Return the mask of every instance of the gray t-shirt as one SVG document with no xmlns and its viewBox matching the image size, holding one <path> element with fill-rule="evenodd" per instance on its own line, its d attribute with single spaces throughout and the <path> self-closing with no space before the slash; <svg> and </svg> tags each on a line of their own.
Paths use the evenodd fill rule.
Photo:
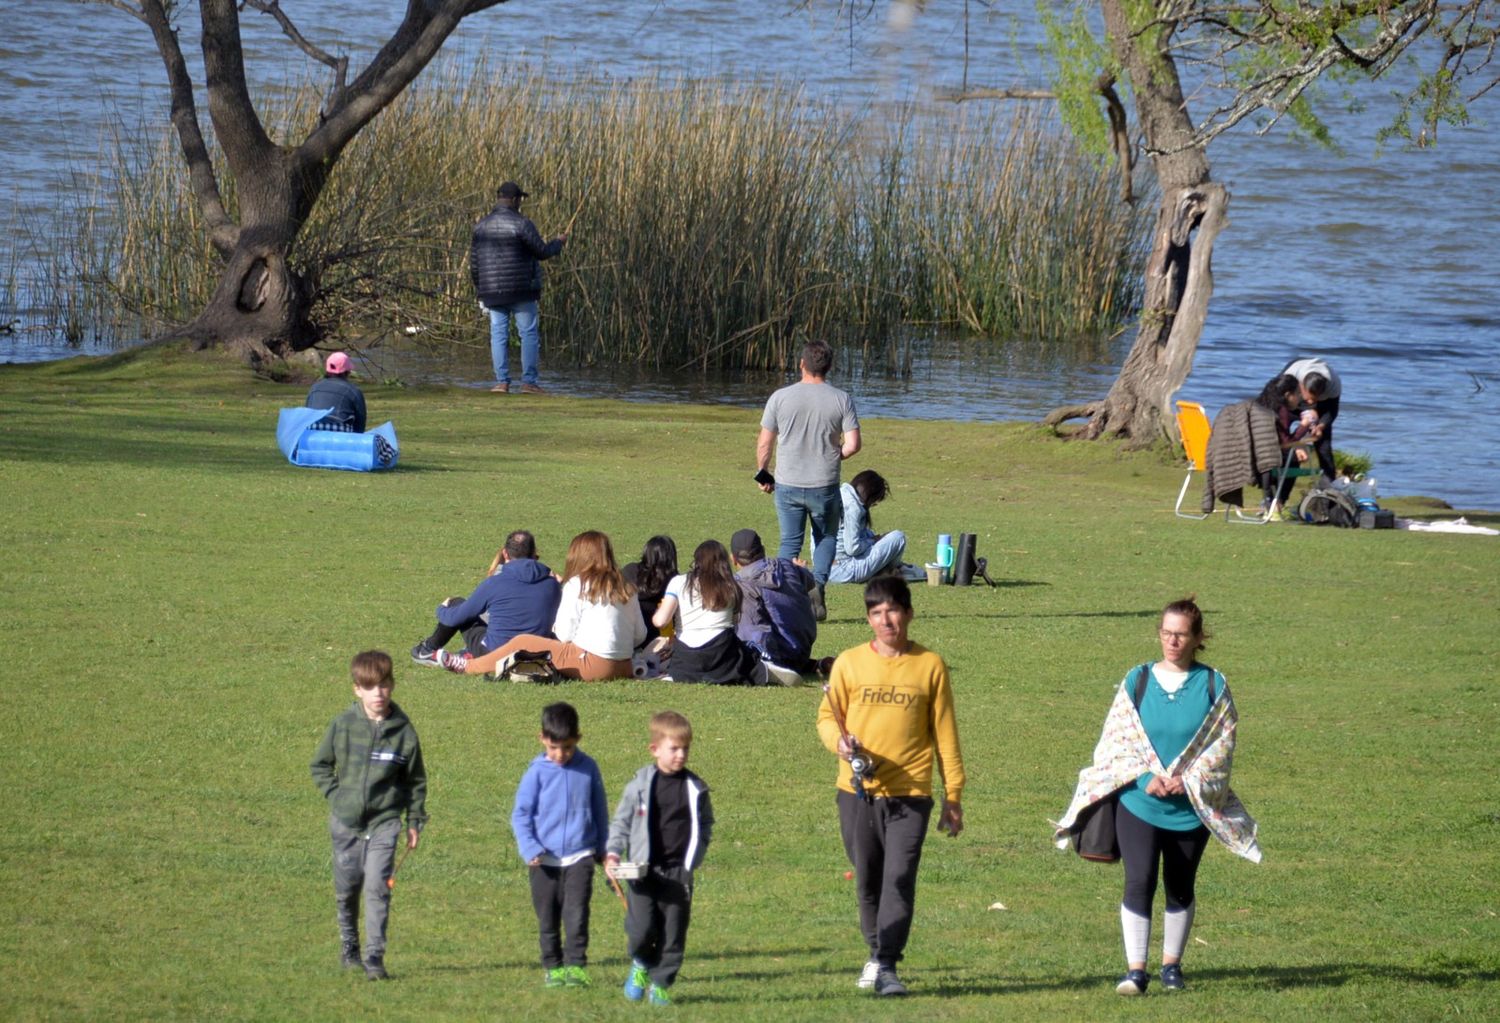
<svg viewBox="0 0 1500 1023">
<path fill-rule="evenodd" d="M 840 479 L 842 435 L 860 427 L 852 398 L 844 391 L 826 383 L 799 382 L 777 390 L 768 400 L 761 422 L 762 427 L 777 434 L 775 481 L 781 485 L 809 488 L 836 487 Z"/>
</svg>

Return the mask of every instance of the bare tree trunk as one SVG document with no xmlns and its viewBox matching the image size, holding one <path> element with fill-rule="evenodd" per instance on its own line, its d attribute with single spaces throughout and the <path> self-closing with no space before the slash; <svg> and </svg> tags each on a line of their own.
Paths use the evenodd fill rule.
<svg viewBox="0 0 1500 1023">
<path fill-rule="evenodd" d="M 227 255 L 216 290 L 196 318 L 173 334 L 190 339 L 194 348 L 225 347 L 256 363 L 313 346 L 324 332 L 311 318 L 314 284 L 294 269 L 287 258 L 297 235 L 310 214 L 328 176 L 323 164 L 307 170 L 297 153 L 271 146 L 248 159 L 250 173 L 242 175 L 240 225 L 232 251 Z"/>
<path fill-rule="evenodd" d="M 167 74 L 172 116 L 194 195 L 207 224 L 210 241 L 225 261 L 221 279 L 207 305 L 191 323 L 166 335 L 190 338 L 196 349 L 223 345 L 255 362 L 312 346 L 322 333 L 310 317 L 318 268 L 299 273 L 289 262 L 294 242 L 312 212 L 331 171 L 346 145 L 421 73 L 462 20 L 507 0 L 408 0 L 404 19 L 354 82 L 346 84 L 347 58 L 334 57 L 308 42 L 276 0 L 198 0 L 208 109 L 226 164 L 235 177 L 240 219 L 232 221 L 225 207 L 213 161 L 201 129 L 194 90 L 172 20 L 177 8 L 171 0 L 92 0 L 130 14 L 150 28 Z M 334 70 L 334 82 L 316 125 L 298 145 L 279 145 L 269 136 L 256 111 L 245 74 L 239 15 L 245 4 L 274 17 L 293 44 Z"/>
<path fill-rule="evenodd" d="M 1146 271 L 1143 306 L 1134 342 L 1109 393 L 1100 401 L 1054 409 L 1042 422 L 1054 426 L 1073 418 L 1089 417 L 1082 437 L 1119 436 L 1133 447 L 1148 446 L 1160 438 L 1176 439 L 1170 403 L 1191 369 L 1212 292 L 1211 254 L 1214 240 L 1226 221 L 1228 192 L 1210 179 L 1209 165 L 1202 147 L 1180 148 L 1194 133 L 1169 47 L 1174 25 L 1168 22 L 1142 30 L 1132 26 L 1120 0 L 1100 0 L 1106 28 L 1116 56 L 1129 77 L 1137 113 L 1162 194 Z"/>
</svg>

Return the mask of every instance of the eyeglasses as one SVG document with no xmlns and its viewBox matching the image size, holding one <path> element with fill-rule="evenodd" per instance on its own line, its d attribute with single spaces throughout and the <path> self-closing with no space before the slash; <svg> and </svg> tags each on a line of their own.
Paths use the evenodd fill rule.
<svg viewBox="0 0 1500 1023">
<path fill-rule="evenodd" d="M 1194 638 L 1192 633 L 1176 632 L 1165 629 L 1160 629 L 1159 634 L 1162 640 L 1174 639 L 1184 643 Z"/>
</svg>

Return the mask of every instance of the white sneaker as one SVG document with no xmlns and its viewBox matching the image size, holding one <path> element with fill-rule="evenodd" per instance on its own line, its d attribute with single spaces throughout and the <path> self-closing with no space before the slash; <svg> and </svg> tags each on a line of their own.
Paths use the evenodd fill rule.
<svg viewBox="0 0 1500 1023">
<path fill-rule="evenodd" d="M 857 988 L 869 990 L 874 987 L 879 971 L 879 963 L 873 959 L 866 962 L 863 967 L 857 982 Z"/>
<path fill-rule="evenodd" d="M 768 660 L 764 662 L 769 682 L 785 686 L 800 686 L 803 681 L 801 674 L 790 668 L 782 666 Z"/>
</svg>

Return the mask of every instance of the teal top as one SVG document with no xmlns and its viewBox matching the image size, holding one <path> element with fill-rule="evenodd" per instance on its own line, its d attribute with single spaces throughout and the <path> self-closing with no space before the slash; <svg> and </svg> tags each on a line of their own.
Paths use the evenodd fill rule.
<svg viewBox="0 0 1500 1023">
<path fill-rule="evenodd" d="M 1173 694 L 1168 695 L 1155 678 L 1155 665 L 1137 710 L 1148 738 L 1163 765 L 1168 767 L 1193 739 L 1210 710 L 1209 685 L 1212 669 L 1195 662 L 1181 687 Z M 1190 831 L 1200 827 L 1201 823 L 1186 794 L 1164 797 L 1149 795 L 1145 789 L 1153 776 L 1147 772 L 1120 792 L 1120 802 L 1134 815 L 1148 824 L 1171 831 Z M 1135 673 L 1131 672 L 1123 683 L 1133 691 Z"/>
</svg>

